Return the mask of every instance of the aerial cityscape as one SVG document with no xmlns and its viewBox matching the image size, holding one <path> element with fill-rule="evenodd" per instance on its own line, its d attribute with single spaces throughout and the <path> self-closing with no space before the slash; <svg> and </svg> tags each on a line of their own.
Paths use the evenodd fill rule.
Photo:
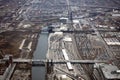
<svg viewBox="0 0 120 80">
<path fill-rule="evenodd" d="M 0 80 L 120 80 L 120 0 L 0 0 Z"/>
</svg>

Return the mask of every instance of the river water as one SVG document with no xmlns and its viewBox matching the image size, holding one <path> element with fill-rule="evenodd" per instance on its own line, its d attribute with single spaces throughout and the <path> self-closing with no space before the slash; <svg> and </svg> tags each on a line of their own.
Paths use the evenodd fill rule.
<svg viewBox="0 0 120 80">
<path fill-rule="evenodd" d="M 46 59 L 46 55 L 48 47 L 48 34 L 46 33 L 40 33 L 40 34 L 37 45 L 36 49 L 33 56 L 33 59 Z M 33 66 L 32 69 L 32 80 L 45 80 L 45 67 L 41 66 L 43 67 L 37 66 Z"/>
</svg>

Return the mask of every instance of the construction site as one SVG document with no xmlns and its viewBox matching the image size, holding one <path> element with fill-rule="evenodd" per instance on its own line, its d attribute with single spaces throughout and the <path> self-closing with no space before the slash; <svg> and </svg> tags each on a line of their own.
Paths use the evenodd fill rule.
<svg viewBox="0 0 120 80">
<path fill-rule="evenodd" d="M 120 1 L 118 0 L 60 0 L 0 0 L 0 80 L 120 80 Z"/>
</svg>

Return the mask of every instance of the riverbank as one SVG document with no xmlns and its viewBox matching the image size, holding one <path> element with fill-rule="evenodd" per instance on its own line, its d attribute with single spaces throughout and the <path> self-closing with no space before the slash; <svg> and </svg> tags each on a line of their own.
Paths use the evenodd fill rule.
<svg viewBox="0 0 120 80">
<path fill-rule="evenodd" d="M 36 51 L 36 45 L 37 47 L 38 40 L 40 36 L 39 37 L 40 32 L 39 30 L 39 32 L 31 33 L 26 36 L 25 39 L 26 40 L 25 43 L 24 43 L 22 48 L 21 49 L 20 54 L 20 58 L 27 59 L 32 59 L 34 54 L 35 49 Z M 12 77 L 11 76 L 11 80 L 21 79 L 22 76 L 22 79 L 32 80 L 32 65 L 28 64 L 23 64 L 25 63 L 21 64 L 17 64 L 17 67 L 16 65 L 15 70 Z M 28 44 L 28 47 L 25 46 Z M 27 50 L 25 49 L 28 48 Z M 30 44 L 31 42 L 31 46 Z"/>
<path fill-rule="evenodd" d="M 27 32 L 19 32 L 20 35 L 18 35 L 16 34 L 12 36 L 16 36 L 16 40 L 15 40 L 16 42 L 19 40 L 17 39 L 21 39 L 19 41 L 19 44 L 17 43 L 17 48 L 16 46 L 18 53 L 17 51 L 17 56 L 14 56 L 13 54 L 13 58 L 30 59 L 46 59 L 46 55 L 48 48 L 48 35 L 50 34 L 46 33 L 42 33 L 39 31 L 31 31 Z M 22 63 L 18 64 L 15 66 L 14 71 L 10 79 L 13 80 L 23 79 L 36 80 L 45 80 L 45 76 L 46 72 L 45 69 L 46 71 L 45 67 L 34 66 L 34 68 L 31 64 L 27 64 Z M 9 39 L 8 33 L 3 33 L 7 35 L 8 39 Z M 13 43 L 16 45 L 14 42 Z M 13 35 L 13 32 L 12 33 Z"/>
</svg>

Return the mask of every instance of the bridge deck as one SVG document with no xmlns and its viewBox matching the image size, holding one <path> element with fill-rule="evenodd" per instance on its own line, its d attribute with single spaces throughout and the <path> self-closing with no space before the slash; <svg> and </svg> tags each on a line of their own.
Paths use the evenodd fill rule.
<svg viewBox="0 0 120 80">
<path fill-rule="evenodd" d="M 55 64 L 66 64 L 67 62 L 71 62 L 73 64 L 88 64 L 101 63 L 107 63 L 109 61 L 101 60 L 47 60 L 33 59 L 13 59 L 13 63 L 32 63 L 36 62 L 41 63 L 47 63 L 47 62 Z"/>
</svg>

